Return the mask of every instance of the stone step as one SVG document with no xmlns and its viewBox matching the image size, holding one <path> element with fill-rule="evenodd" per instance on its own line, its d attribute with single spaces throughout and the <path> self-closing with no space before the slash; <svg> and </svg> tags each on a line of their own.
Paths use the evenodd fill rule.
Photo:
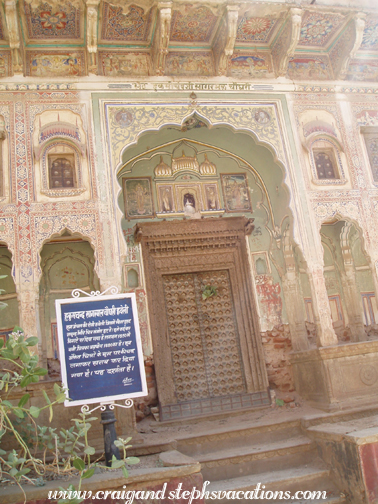
<svg viewBox="0 0 378 504">
<path fill-rule="evenodd" d="M 302 433 L 302 429 L 300 420 L 279 422 L 261 425 L 235 428 L 231 430 L 219 428 L 211 431 L 185 437 L 177 438 L 177 449 L 182 452 L 193 457 L 206 453 L 213 452 L 215 446 L 221 446 L 225 449 L 239 447 L 243 447 L 248 444 L 268 442 L 274 438 L 277 441 L 289 438 Z"/>
<path fill-rule="evenodd" d="M 211 453 L 207 453 L 193 457 L 201 463 L 203 478 L 210 481 L 226 479 L 284 469 L 288 467 L 296 467 L 309 464 L 312 458 L 316 457 L 315 443 L 305 436 L 298 436 L 278 441 L 273 438 L 270 442 L 249 444 L 247 439 L 244 447 L 240 447 L 215 450 Z"/>
<path fill-rule="evenodd" d="M 329 472 L 320 459 L 314 458 L 312 465 L 308 465 L 294 468 L 292 467 L 274 471 L 227 479 L 212 482 L 207 486 L 206 491 L 213 492 L 231 492 L 235 491 L 252 492 L 260 484 L 260 493 L 257 497 L 259 502 L 268 503 L 290 502 L 297 503 L 307 503 L 323 502 L 335 504 L 341 504 L 346 502 L 345 498 L 331 481 L 329 477 Z M 308 492 L 326 492 L 327 499 L 323 499 L 323 495 L 319 498 L 298 500 L 296 499 L 277 499 L 278 495 L 274 499 L 274 495 L 268 495 L 268 499 L 261 498 L 261 491 L 268 492 L 283 492 L 283 497 L 287 491 L 293 497 L 297 491 Z M 223 498 L 217 499 L 217 503 L 224 503 L 236 500 L 241 503 L 247 502 L 251 502 L 251 498 L 241 499 L 233 498 L 233 494 L 226 494 Z M 215 500 L 208 498 L 205 503 L 209 503 Z"/>
</svg>

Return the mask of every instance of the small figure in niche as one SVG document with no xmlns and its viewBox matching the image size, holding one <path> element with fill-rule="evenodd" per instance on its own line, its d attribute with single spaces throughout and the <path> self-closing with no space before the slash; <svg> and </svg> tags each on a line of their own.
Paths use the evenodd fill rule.
<svg viewBox="0 0 378 504">
<path fill-rule="evenodd" d="M 195 199 L 193 195 L 189 193 L 185 193 L 187 194 L 184 194 L 184 212 L 186 213 L 193 214 L 196 212 L 195 203 Z"/>
<path fill-rule="evenodd" d="M 170 196 L 170 192 L 168 188 L 165 188 L 162 198 L 163 207 L 163 211 L 166 212 L 170 212 L 171 210 Z"/>
</svg>

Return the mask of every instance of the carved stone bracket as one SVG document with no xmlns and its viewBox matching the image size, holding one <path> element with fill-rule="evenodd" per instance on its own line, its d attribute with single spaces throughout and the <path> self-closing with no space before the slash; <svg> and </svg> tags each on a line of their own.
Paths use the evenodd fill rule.
<svg viewBox="0 0 378 504">
<path fill-rule="evenodd" d="M 348 51 L 344 57 L 341 62 L 341 66 L 339 72 L 337 76 L 338 79 L 343 79 L 346 77 L 348 69 L 350 62 L 355 56 L 362 43 L 365 26 L 366 13 L 357 13 L 354 18 L 354 26 L 355 30 L 354 33 L 354 39 L 351 39 L 346 49 Z M 350 44 L 352 46 L 350 49 Z"/>
<path fill-rule="evenodd" d="M 7 29 L 8 31 L 9 45 L 12 51 L 12 57 L 13 71 L 16 73 L 22 73 L 22 61 L 20 53 L 20 41 L 18 20 L 17 9 L 17 0 L 5 0 L 5 12 Z"/>
<path fill-rule="evenodd" d="M 298 8 L 290 8 L 289 14 L 285 29 L 282 32 L 281 36 L 277 41 L 273 50 L 273 56 L 275 63 L 276 72 L 277 76 L 286 76 L 289 60 L 293 57 L 300 38 L 301 24 L 303 11 Z"/>
<path fill-rule="evenodd" d="M 157 75 L 163 75 L 165 70 L 165 64 L 168 51 L 170 32 L 170 28 L 172 13 L 172 2 L 162 2 L 158 4 L 159 17 L 158 15 L 158 27 L 156 34 L 152 51 L 154 68 Z"/>
<path fill-rule="evenodd" d="M 97 31 L 98 11 L 98 7 L 101 0 L 86 0 L 86 4 L 87 32 L 87 41 L 88 61 L 89 59 L 88 68 L 90 73 L 94 73 L 96 74 L 98 70 L 97 65 Z"/>
<path fill-rule="evenodd" d="M 227 6 L 227 37 L 224 43 L 224 47 L 220 54 L 219 59 L 217 63 L 217 75 L 224 75 L 227 73 L 229 60 L 233 53 L 234 49 L 237 31 L 237 27 L 238 15 L 239 10 L 238 6 Z"/>
</svg>

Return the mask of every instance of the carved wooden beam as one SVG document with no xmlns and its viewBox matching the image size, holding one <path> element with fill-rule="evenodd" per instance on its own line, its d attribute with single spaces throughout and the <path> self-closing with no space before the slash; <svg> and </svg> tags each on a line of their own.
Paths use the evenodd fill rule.
<svg viewBox="0 0 378 504">
<path fill-rule="evenodd" d="M 8 31 L 9 45 L 12 51 L 12 61 L 13 69 L 14 73 L 22 73 L 23 67 L 20 51 L 20 45 L 19 28 L 17 10 L 17 0 L 5 0 L 5 12 L 7 29 Z"/>
<path fill-rule="evenodd" d="M 365 29 L 366 15 L 365 13 L 357 13 L 354 17 L 354 36 L 349 42 L 346 47 L 348 51 L 341 62 L 340 71 L 339 69 L 338 75 L 334 75 L 338 79 L 343 79 L 346 77 L 348 69 L 350 62 L 355 56 L 362 43 L 364 30 Z M 353 44 L 352 48 L 349 47 Z"/>
<path fill-rule="evenodd" d="M 166 57 L 168 53 L 171 20 L 172 14 L 172 2 L 160 2 L 158 5 L 158 24 L 152 50 L 152 55 L 154 70 L 157 75 L 163 75 L 165 70 Z"/>
<path fill-rule="evenodd" d="M 87 30 L 87 41 L 88 63 L 88 67 L 89 73 L 96 74 L 98 73 L 97 56 L 97 33 L 98 13 L 98 9 L 100 0 L 86 0 L 86 8 Z"/>
<path fill-rule="evenodd" d="M 300 39 L 301 24 L 303 11 L 298 8 L 291 8 L 288 15 L 288 18 L 283 29 L 274 46 L 272 52 L 276 76 L 286 76 L 289 61 L 294 55 L 297 46 Z"/>
<path fill-rule="evenodd" d="M 224 46 L 222 51 L 220 52 L 218 61 L 216 62 L 217 72 L 218 75 L 224 75 L 227 73 L 229 61 L 233 53 L 234 49 L 237 31 L 237 23 L 238 19 L 239 7 L 237 6 L 227 5 L 227 32 L 226 39 L 224 42 Z"/>
</svg>

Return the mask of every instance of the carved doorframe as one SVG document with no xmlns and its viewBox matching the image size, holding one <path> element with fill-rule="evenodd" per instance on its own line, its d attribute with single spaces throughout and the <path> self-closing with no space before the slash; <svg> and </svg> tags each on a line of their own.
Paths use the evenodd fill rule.
<svg viewBox="0 0 378 504">
<path fill-rule="evenodd" d="M 155 361 L 155 367 L 161 418 L 165 420 L 210 413 L 219 413 L 229 410 L 268 405 L 270 401 L 268 391 L 268 382 L 261 341 L 257 310 L 252 284 L 247 244 L 245 235 L 253 229 L 249 220 L 244 217 L 230 217 L 193 220 L 149 222 L 137 224 L 135 233 L 136 241 L 141 243 L 146 282 L 151 330 Z M 230 279 L 239 338 L 246 390 L 245 394 L 207 400 L 203 400 L 203 404 L 193 409 L 187 403 L 184 409 L 175 396 L 175 390 L 163 284 L 163 275 L 202 272 L 213 270 L 228 270 Z"/>
</svg>

